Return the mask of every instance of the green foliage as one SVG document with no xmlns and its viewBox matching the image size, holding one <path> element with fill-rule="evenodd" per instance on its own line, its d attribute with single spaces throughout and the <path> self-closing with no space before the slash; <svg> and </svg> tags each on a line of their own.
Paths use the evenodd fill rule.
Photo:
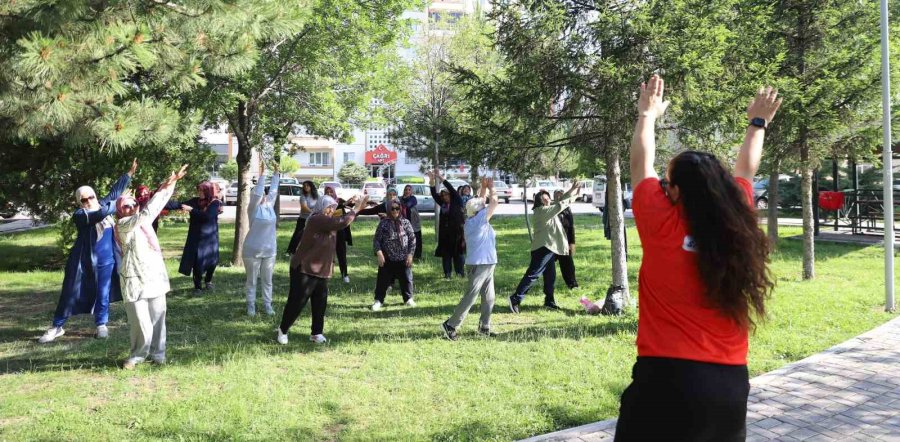
<svg viewBox="0 0 900 442">
<path fill-rule="evenodd" d="M 348 161 L 344 163 L 339 171 L 338 176 L 341 182 L 354 185 L 362 184 L 369 176 L 368 170 L 363 166 L 352 161 Z"/>
<path fill-rule="evenodd" d="M 290 156 L 282 156 L 280 160 L 279 169 L 282 174 L 288 175 L 292 174 L 296 172 L 300 169 L 300 165 L 297 160 Z M 235 173 L 237 172 L 237 168 L 235 163 Z"/>
<path fill-rule="evenodd" d="M 238 173 L 238 166 L 236 161 L 232 159 L 227 162 L 220 167 L 219 173 L 223 178 L 229 181 L 233 181 L 237 179 Z"/>
</svg>

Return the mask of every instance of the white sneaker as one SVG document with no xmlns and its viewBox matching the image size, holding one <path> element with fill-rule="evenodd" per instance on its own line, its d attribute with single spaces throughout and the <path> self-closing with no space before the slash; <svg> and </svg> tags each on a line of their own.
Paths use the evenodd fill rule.
<svg viewBox="0 0 900 442">
<path fill-rule="evenodd" d="M 288 338 L 287 334 L 282 333 L 279 326 L 276 330 L 277 334 L 276 336 L 276 340 L 279 344 L 284 345 L 288 344 Z"/>
<path fill-rule="evenodd" d="M 126 370 L 134 370 L 138 364 L 143 363 L 143 359 L 135 358 L 131 358 L 129 359 L 123 363 L 123 367 L 122 368 Z"/>
<path fill-rule="evenodd" d="M 65 334 L 64 328 L 60 327 L 50 327 L 39 339 L 39 343 L 48 343 Z"/>
<path fill-rule="evenodd" d="M 413 298 L 411 298 L 407 300 L 405 304 L 409 307 L 415 307 L 416 305 L 416 304 Z"/>
<path fill-rule="evenodd" d="M 344 276 L 343 278 L 343 282 L 345 283 L 349 283 L 350 281 L 350 280 L 349 276 Z"/>
<path fill-rule="evenodd" d="M 382 304 L 380 301 L 376 301 L 372 304 L 371 309 L 373 311 L 378 311 L 382 309 Z"/>
<path fill-rule="evenodd" d="M 269 316 L 271 316 L 275 315 L 275 312 L 272 306 L 270 305 L 266 305 L 265 308 L 265 314 Z"/>
<path fill-rule="evenodd" d="M 107 339 L 109 335 L 108 333 L 108 329 L 106 325 L 101 325 L 97 327 L 96 332 L 96 338 L 99 339 Z"/>
<path fill-rule="evenodd" d="M 321 334 L 316 334 L 318 335 L 311 335 L 310 337 L 310 341 L 316 344 L 323 344 L 327 342 L 327 340 L 325 336 Z"/>
<path fill-rule="evenodd" d="M 256 310 L 255 305 L 248 305 L 247 308 L 247 315 L 251 317 L 256 316 Z"/>
</svg>

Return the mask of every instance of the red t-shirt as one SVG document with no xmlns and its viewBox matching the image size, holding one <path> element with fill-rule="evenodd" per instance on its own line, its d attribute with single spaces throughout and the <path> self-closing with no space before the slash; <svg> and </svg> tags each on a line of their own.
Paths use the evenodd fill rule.
<svg viewBox="0 0 900 442">
<path fill-rule="evenodd" d="M 708 307 L 704 297 L 705 287 L 699 273 L 696 254 L 681 204 L 672 203 L 661 188 L 658 178 L 646 178 L 638 184 L 633 193 L 633 211 L 643 250 L 643 257 L 639 275 L 639 324 L 637 338 L 638 356 L 665 357 L 731 365 L 745 365 L 748 348 L 748 332 L 716 309 Z M 736 177 L 736 182 L 746 194 L 752 207 L 753 193 L 751 184 L 745 179 Z"/>
</svg>

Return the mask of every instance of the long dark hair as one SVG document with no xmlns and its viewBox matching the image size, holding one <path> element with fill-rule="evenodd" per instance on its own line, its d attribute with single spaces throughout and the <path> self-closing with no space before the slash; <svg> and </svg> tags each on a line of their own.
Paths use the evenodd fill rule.
<svg viewBox="0 0 900 442">
<path fill-rule="evenodd" d="M 541 200 L 542 195 L 546 194 L 552 201 L 552 198 L 548 191 L 544 190 L 540 190 L 539 192 L 534 195 L 534 200 L 532 210 L 534 211 L 535 209 L 543 206 L 543 204 Z"/>
<path fill-rule="evenodd" d="M 759 228 L 756 215 L 749 204 L 745 192 L 740 188 L 731 174 L 714 155 L 702 152 L 686 151 L 675 157 L 670 164 L 669 187 L 678 186 L 679 197 L 698 253 L 699 273 L 706 287 L 706 298 L 710 304 L 732 319 L 743 328 L 752 329 L 755 325 L 754 319 L 765 319 L 765 302 L 775 285 L 768 267 L 768 238 Z"/>
<path fill-rule="evenodd" d="M 318 191 L 314 182 L 308 180 L 303 182 L 301 186 L 309 186 L 310 190 L 309 194 L 306 196 L 310 196 L 314 199 L 318 200 L 319 196 Z"/>
</svg>

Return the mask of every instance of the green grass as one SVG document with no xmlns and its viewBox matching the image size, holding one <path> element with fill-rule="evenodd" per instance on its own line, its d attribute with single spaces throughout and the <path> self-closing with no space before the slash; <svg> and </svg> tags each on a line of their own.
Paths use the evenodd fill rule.
<svg viewBox="0 0 900 442">
<path fill-rule="evenodd" d="M 63 274 L 54 247 L 55 229 L 0 236 L 0 440 L 143 440 L 147 439 L 224 440 L 511 440 L 616 416 L 619 396 L 628 383 L 635 354 L 636 314 L 615 318 L 586 316 L 577 301 L 582 294 L 597 298 L 610 283 L 610 249 L 595 216 L 578 216 L 579 246 L 576 260 L 581 288 L 570 293 L 559 280 L 557 298 L 564 311 L 543 311 L 539 286 L 525 300 L 521 316 L 508 314 L 506 301 L 528 262 L 527 234 L 519 218 L 497 219 L 500 263 L 496 273 L 497 302 L 493 324 L 500 335 L 492 339 L 476 334 L 477 312 L 465 322 L 458 343 L 441 339 L 438 327 L 459 301 L 465 281 L 441 279 L 440 262 L 430 256 L 415 268 L 417 308 L 404 308 L 397 293 L 389 294 L 385 311 L 370 313 L 375 271 L 371 250 L 373 220 L 354 224 L 355 246 L 350 248 L 351 285 L 332 279 L 326 328 L 329 344 L 318 348 L 308 342 L 309 308 L 293 327 L 289 346 L 274 344 L 274 318 L 245 316 L 242 269 L 223 267 L 216 270 L 216 292 L 197 298 L 189 296 L 191 281 L 175 272 L 187 228 L 179 223 L 160 228 L 174 290 L 168 296 L 168 366 L 141 366 L 132 373 L 118 368 L 128 352 L 128 331 L 121 303 L 112 308 L 109 341 L 92 340 L 93 322 L 87 314 L 71 319 L 65 336 L 51 345 L 37 345 L 36 339 L 50 323 Z M 750 368 L 753 376 L 822 350 L 891 319 L 883 310 L 881 248 L 846 245 L 818 245 L 817 280 L 801 282 L 801 242 L 783 239 L 771 265 L 779 284 L 770 305 L 770 318 L 750 340 Z M 288 290 L 287 261 L 280 256 L 275 272 L 275 301 L 279 316 Z M 635 229 L 629 228 L 631 288 L 635 288 L 641 252 Z M 222 225 L 222 257 L 230 256 L 232 225 Z M 289 238 L 293 222 L 285 222 L 278 231 L 282 249 Z M 425 251 L 434 249 L 434 235 L 425 228 Z M 800 229 L 782 228 L 784 237 L 798 234 Z"/>
</svg>

